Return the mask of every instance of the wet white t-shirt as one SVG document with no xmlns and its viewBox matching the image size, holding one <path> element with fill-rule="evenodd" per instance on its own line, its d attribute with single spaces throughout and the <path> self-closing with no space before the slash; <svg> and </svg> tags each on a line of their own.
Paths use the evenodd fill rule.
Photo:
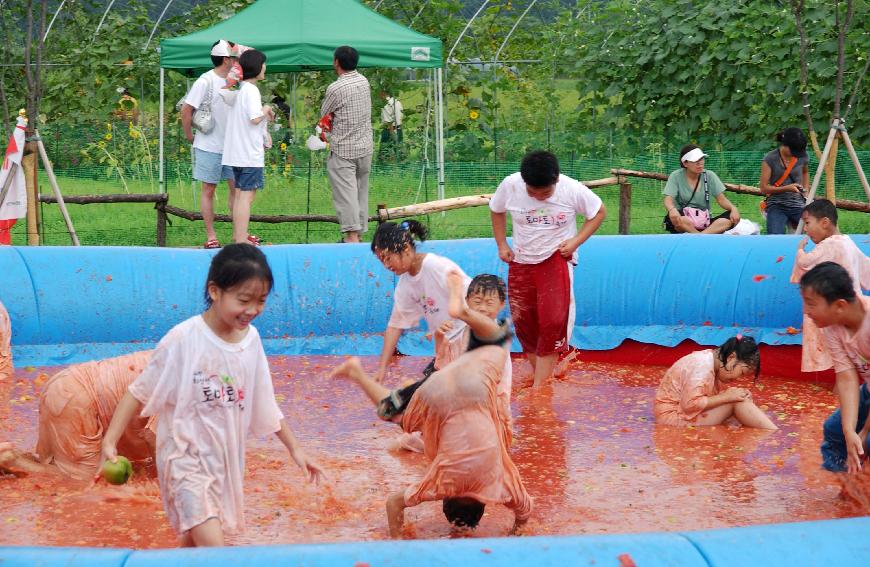
<svg viewBox="0 0 870 567">
<path fill-rule="evenodd" d="M 602 203 L 601 199 L 593 192 L 580 182 L 564 175 L 560 175 L 553 195 L 543 202 L 528 195 L 525 183 L 519 172 L 505 178 L 490 201 L 489 206 L 494 213 L 510 212 L 512 220 L 513 249 L 516 263 L 535 264 L 542 262 L 554 254 L 562 242 L 577 235 L 576 218 L 578 214 L 588 219 L 597 215 Z"/>
<path fill-rule="evenodd" d="M 256 125 L 250 121 L 264 115 L 260 92 L 256 85 L 242 81 L 235 102 L 229 114 L 223 150 L 222 164 L 227 166 L 264 168 L 264 125 L 265 119 Z"/>
<path fill-rule="evenodd" d="M 156 460 L 161 493 L 168 520 L 180 534 L 211 517 L 218 517 L 225 531 L 242 530 L 244 526 L 244 508 L 242 484 L 245 467 L 245 442 L 247 435 L 264 436 L 278 431 L 283 416 L 276 402 L 268 364 L 257 330 L 252 326 L 240 343 L 226 343 L 210 329 L 201 316 L 197 315 L 175 326 L 159 343 L 143 373 L 130 385 L 129 392 L 144 405 L 142 416 L 157 416 Z"/>
<path fill-rule="evenodd" d="M 421 318 L 426 320 L 429 332 L 433 332 L 445 321 L 451 319 L 448 313 L 449 293 L 447 283 L 447 275 L 454 270 L 459 272 L 463 279 L 463 295 L 471 280 L 455 263 L 447 258 L 427 252 L 423 260 L 420 272 L 413 276 L 407 273 L 400 276 L 394 293 L 394 305 L 388 326 L 401 329 L 407 329 L 417 326 Z M 465 323 L 454 319 L 453 328 L 446 338 L 451 342 L 462 334 L 465 328 Z"/>
<path fill-rule="evenodd" d="M 226 126 L 230 108 L 224 101 L 219 92 L 226 84 L 226 79 L 219 76 L 212 70 L 199 77 L 189 91 L 184 102 L 197 110 L 208 97 L 208 92 L 211 88 L 211 100 L 210 105 L 214 122 L 214 128 L 207 134 L 194 129 L 195 135 L 192 147 L 206 151 L 219 154 L 223 152 Z"/>
</svg>

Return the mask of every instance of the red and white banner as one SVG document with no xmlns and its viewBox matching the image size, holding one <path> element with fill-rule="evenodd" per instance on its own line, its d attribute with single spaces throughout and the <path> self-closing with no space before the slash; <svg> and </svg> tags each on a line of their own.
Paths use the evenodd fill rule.
<svg viewBox="0 0 870 567">
<path fill-rule="evenodd" d="M 0 220 L 15 219 L 26 217 L 27 201 L 24 173 L 21 164 L 25 141 L 25 131 L 27 119 L 23 117 L 18 117 L 18 122 L 9 141 L 0 172 L 0 192 L 9 183 L 5 198 L 0 206 Z M 12 174 L 12 180 L 6 179 Z"/>
</svg>

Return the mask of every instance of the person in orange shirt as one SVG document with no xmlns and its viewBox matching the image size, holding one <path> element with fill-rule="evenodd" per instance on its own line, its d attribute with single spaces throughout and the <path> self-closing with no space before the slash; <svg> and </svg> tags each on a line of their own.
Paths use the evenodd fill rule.
<svg viewBox="0 0 870 567">
<path fill-rule="evenodd" d="M 837 210 L 833 203 L 826 199 L 817 199 L 804 207 L 802 218 L 807 236 L 799 244 L 790 281 L 798 284 L 803 275 L 822 262 L 831 261 L 841 265 L 851 277 L 856 294 L 861 295 L 863 289 L 870 289 L 870 260 L 849 237 L 840 233 L 837 224 L 838 217 Z M 805 372 L 816 372 L 830 369 L 833 365 L 830 355 L 825 348 L 821 331 L 808 315 L 804 313 L 802 331 L 802 355 L 801 370 Z M 813 241 L 815 248 L 809 252 L 804 251 L 809 239 Z"/>
<path fill-rule="evenodd" d="M 730 383 L 753 374 L 757 377 L 760 370 L 760 357 L 757 345 L 753 337 L 738 335 L 729 339 L 718 348 L 698 351 L 685 356 L 668 369 L 657 391 L 654 406 L 654 415 L 657 422 L 665 425 L 684 426 L 720 425 L 732 416 L 744 426 L 772 430 L 778 429 L 762 410 L 755 405 L 748 389 L 726 386 Z"/>
<path fill-rule="evenodd" d="M 477 526 L 487 504 L 503 504 L 515 512 L 515 528 L 525 523 L 531 513 L 532 501 L 509 454 L 510 432 L 504 404 L 499 403 L 497 391 L 507 353 L 503 346 L 486 345 L 467 352 L 428 378 L 405 388 L 390 391 L 366 375 L 357 357 L 349 359 L 335 369 L 330 376 L 347 378 L 357 383 L 378 408 L 378 415 L 383 419 L 399 423 L 405 432 L 419 431 L 422 435 L 425 455 L 431 462 L 423 479 L 391 494 L 386 503 L 390 535 L 395 538 L 401 536 L 405 509 L 427 501 L 442 501 L 445 517 L 456 526 L 472 528 Z"/>
<path fill-rule="evenodd" d="M 862 469 L 867 444 L 870 439 L 870 363 L 870 297 L 856 294 L 853 283 L 847 270 L 835 262 L 823 262 L 803 275 L 800 281 L 800 289 L 805 312 L 821 330 L 836 373 L 836 392 L 839 399 L 839 408 L 823 423 L 823 441 L 820 448 L 825 470 L 854 473 Z"/>
<path fill-rule="evenodd" d="M 11 443 L 0 443 L 0 468 L 14 473 L 35 474 L 59 474 L 79 480 L 91 479 L 99 464 L 102 437 L 118 403 L 130 384 L 138 377 L 150 359 L 152 351 L 141 351 L 113 358 L 72 365 L 52 376 L 44 385 L 40 396 L 39 415 L 39 433 L 35 456 L 14 448 Z M 146 425 L 148 419 L 138 418 L 125 430 L 121 452 L 132 461 L 140 461 L 154 457 L 154 434 Z"/>
</svg>

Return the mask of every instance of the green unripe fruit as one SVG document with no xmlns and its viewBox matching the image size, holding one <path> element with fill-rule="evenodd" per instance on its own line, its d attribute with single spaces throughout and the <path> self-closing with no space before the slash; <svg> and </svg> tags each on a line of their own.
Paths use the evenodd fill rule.
<svg viewBox="0 0 870 567">
<path fill-rule="evenodd" d="M 129 460 L 122 456 L 117 456 L 117 462 L 106 461 L 102 468 L 102 477 L 108 482 L 115 485 L 125 484 L 132 475 L 132 466 Z"/>
</svg>

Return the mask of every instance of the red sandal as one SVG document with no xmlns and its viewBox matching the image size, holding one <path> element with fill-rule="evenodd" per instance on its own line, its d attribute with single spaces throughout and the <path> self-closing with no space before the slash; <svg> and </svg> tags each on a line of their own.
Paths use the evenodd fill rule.
<svg viewBox="0 0 870 567">
<path fill-rule="evenodd" d="M 257 236 L 252 234 L 247 235 L 247 239 L 249 243 L 255 246 L 260 246 L 262 242 L 261 243 L 261 239 Z"/>
<path fill-rule="evenodd" d="M 221 248 L 221 246 L 220 242 L 216 239 L 210 239 L 205 242 L 203 248 L 208 249 L 217 249 Z"/>
</svg>

